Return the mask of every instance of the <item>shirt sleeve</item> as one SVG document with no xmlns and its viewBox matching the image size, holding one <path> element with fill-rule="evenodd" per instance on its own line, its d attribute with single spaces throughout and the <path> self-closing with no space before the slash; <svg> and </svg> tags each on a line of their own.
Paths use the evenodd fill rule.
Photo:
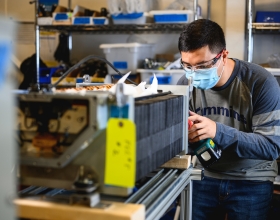
<svg viewBox="0 0 280 220">
<path fill-rule="evenodd" d="M 216 135 L 213 141 L 223 149 L 231 148 L 230 150 L 235 152 L 240 158 L 251 159 L 255 159 L 274 160 L 278 158 L 280 154 L 280 89 L 276 80 L 272 77 L 270 77 L 263 83 L 255 86 L 259 88 L 254 88 L 257 92 L 253 93 L 252 98 L 253 105 L 252 126 L 252 133 L 243 132 L 231 127 L 218 122 L 216 122 L 217 128 Z"/>
</svg>

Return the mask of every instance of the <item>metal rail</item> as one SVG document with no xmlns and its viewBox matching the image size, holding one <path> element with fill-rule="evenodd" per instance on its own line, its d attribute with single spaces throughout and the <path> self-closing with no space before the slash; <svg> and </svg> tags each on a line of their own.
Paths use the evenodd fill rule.
<svg viewBox="0 0 280 220">
<path fill-rule="evenodd" d="M 192 180 L 201 180 L 203 177 L 203 170 L 193 169 L 191 166 L 188 170 L 181 171 L 174 169 L 164 173 L 162 170 L 143 186 L 132 196 L 125 203 L 131 203 L 144 204 L 146 208 L 146 220 L 154 220 L 159 219 L 176 199 L 181 193 L 181 212 L 180 216 L 181 220 L 190 220 L 192 215 L 191 211 L 192 197 Z"/>
<path fill-rule="evenodd" d="M 180 196 L 181 200 L 181 207 L 180 220 L 190 220 L 192 215 L 191 209 L 192 205 L 192 180 L 201 180 L 203 177 L 203 170 L 193 169 L 191 166 L 188 170 L 169 169 L 165 169 L 159 170 L 157 174 L 152 178 L 135 193 L 129 198 L 122 202 L 126 203 L 143 204 L 146 208 L 146 220 L 156 220 L 161 218 L 175 200 Z M 65 202 L 69 202 L 72 196 L 76 192 L 62 189 L 54 189 L 42 187 L 31 186 L 23 190 L 18 193 L 20 197 L 39 197 L 44 198 L 47 200 L 59 202 L 60 201 Z M 108 203 L 110 200 L 110 196 L 106 200 Z M 123 201 L 121 199 L 119 202 Z"/>
</svg>

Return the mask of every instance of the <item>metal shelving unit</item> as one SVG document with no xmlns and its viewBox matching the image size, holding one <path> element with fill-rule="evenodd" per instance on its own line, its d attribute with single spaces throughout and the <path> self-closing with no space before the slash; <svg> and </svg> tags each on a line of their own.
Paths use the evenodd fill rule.
<svg viewBox="0 0 280 220">
<path fill-rule="evenodd" d="M 57 31 L 76 32 L 82 33 L 97 34 L 104 33 L 108 34 L 112 34 L 127 33 L 127 34 L 134 33 L 165 33 L 180 32 L 186 24 L 176 23 L 178 24 L 162 24 L 148 23 L 146 24 L 135 24 L 113 25 L 40 25 L 39 28 L 41 30 L 53 30 Z"/>
<path fill-rule="evenodd" d="M 280 23 L 259 23 L 253 22 L 253 15 L 255 14 L 254 7 L 254 0 L 247 0 L 247 38 L 248 36 L 247 43 L 247 58 L 248 62 L 252 62 L 254 49 L 253 51 L 254 44 L 253 40 L 255 34 L 270 34 L 268 35 L 275 34 L 279 34 L 280 36 Z M 265 68 L 270 72 L 277 78 L 279 75 L 280 69 L 278 68 Z M 280 180 L 279 175 L 274 182 L 274 185 L 280 185 L 279 178 Z M 278 165 L 280 162 L 280 157 L 277 160 Z"/>
<path fill-rule="evenodd" d="M 38 22 L 39 2 L 36 0 L 31 3 L 35 3 L 35 39 L 36 61 L 36 75 L 37 89 L 40 90 L 40 85 L 39 81 L 40 75 L 39 71 L 40 69 L 40 31 L 50 31 L 67 32 L 69 35 L 69 48 L 72 48 L 72 33 L 95 34 L 128 34 L 135 33 L 139 34 L 170 33 L 180 33 L 186 24 L 187 23 L 181 23 L 159 24 L 155 23 L 139 24 L 109 25 L 39 25 Z M 194 17 L 195 21 L 198 17 L 197 14 L 197 10 L 198 0 L 193 0 L 193 5 Z M 68 0 L 68 8 L 70 12 L 71 6 L 71 0 Z M 210 10 L 210 0 L 208 0 L 208 14 Z"/>
<path fill-rule="evenodd" d="M 280 36 L 280 23 L 254 23 L 253 20 L 253 16 L 255 15 L 254 6 L 254 0 L 247 0 L 247 29 L 246 34 L 248 39 L 247 40 L 247 60 L 248 62 L 252 62 L 253 57 L 254 37 L 255 34 L 279 34 Z"/>
</svg>

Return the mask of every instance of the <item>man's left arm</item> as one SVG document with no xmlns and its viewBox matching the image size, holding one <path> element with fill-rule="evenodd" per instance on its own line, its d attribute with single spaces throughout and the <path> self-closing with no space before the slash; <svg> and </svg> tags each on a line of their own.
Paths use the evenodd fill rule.
<svg viewBox="0 0 280 220">
<path fill-rule="evenodd" d="M 277 81 L 272 78 L 269 78 L 262 84 L 258 90 L 260 92 L 253 94 L 252 98 L 254 109 L 252 119 L 252 133 L 243 132 L 231 127 L 217 122 L 216 125 L 216 135 L 213 140 L 224 149 L 230 147 L 240 158 L 257 159 L 274 160 L 278 158 L 280 154 L 280 89 Z"/>
</svg>

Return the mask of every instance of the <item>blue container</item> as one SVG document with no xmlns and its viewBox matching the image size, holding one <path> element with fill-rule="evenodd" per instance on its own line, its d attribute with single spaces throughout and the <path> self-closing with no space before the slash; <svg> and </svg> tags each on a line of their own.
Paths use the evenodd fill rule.
<svg viewBox="0 0 280 220">
<path fill-rule="evenodd" d="M 76 25 L 81 25 L 90 24 L 91 20 L 90 22 L 90 17 L 75 17 L 74 20 L 73 24 Z"/>
<path fill-rule="evenodd" d="M 52 68 L 40 68 L 40 74 L 39 83 L 44 84 L 50 84 L 51 82 L 51 78 L 54 73 L 60 68 L 58 67 L 54 67 Z"/>
<path fill-rule="evenodd" d="M 84 79 L 82 78 L 76 78 L 76 83 L 83 83 L 84 81 Z"/>
<path fill-rule="evenodd" d="M 158 80 L 158 84 L 160 85 L 164 85 L 172 83 L 171 82 L 172 76 L 156 76 L 157 80 Z M 150 78 L 150 85 L 152 82 L 154 77 L 152 75 Z"/>
<path fill-rule="evenodd" d="M 256 22 L 263 23 L 280 23 L 280 11 L 257 11 L 256 14 Z"/>
<path fill-rule="evenodd" d="M 128 67 L 128 63 L 125 61 L 115 61 L 114 63 L 113 61 L 113 66 L 117 69 L 127 69 Z"/>
<path fill-rule="evenodd" d="M 112 13 L 111 17 L 115 20 L 130 19 L 128 20 L 133 19 L 137 19 L 143 16 L 143 12 L 139 12 L 141 13 L 135 13 L 125 14 L 121 14 L 113 15 Z"/>
<path fill-rule="evenodd" d="M 112 14 L 111 16 L 114 24 L 144 24 L 145 22 L 145 17 L 143 12 L 139 12 L 141 13 L 136 13 L 122 14 L 124 13 L 118 14 Z"/>
<path fill-rule="evenodd" d="M 93 18 L 92 20 L 94 25 L 105 25 L 106 23 L 106 18 Z"/>
<path fill-rule="evenodd" d="M 69 16 L 67 12 L 65 13 L 59 13 L 59 12 L 54 16 L 54 20 L 57 21 L 64 21 L 69 19 Z"/>
<path fill-rule="evenodd" d="M 172 22 L 176 23 L 183 22 L 187 22 L 188 20 L 188 15 L 186 14 L 164 14 L 160 15 L 154 15 L 154 21 L 157 23 L 168 23 Z"/>
</svg>

